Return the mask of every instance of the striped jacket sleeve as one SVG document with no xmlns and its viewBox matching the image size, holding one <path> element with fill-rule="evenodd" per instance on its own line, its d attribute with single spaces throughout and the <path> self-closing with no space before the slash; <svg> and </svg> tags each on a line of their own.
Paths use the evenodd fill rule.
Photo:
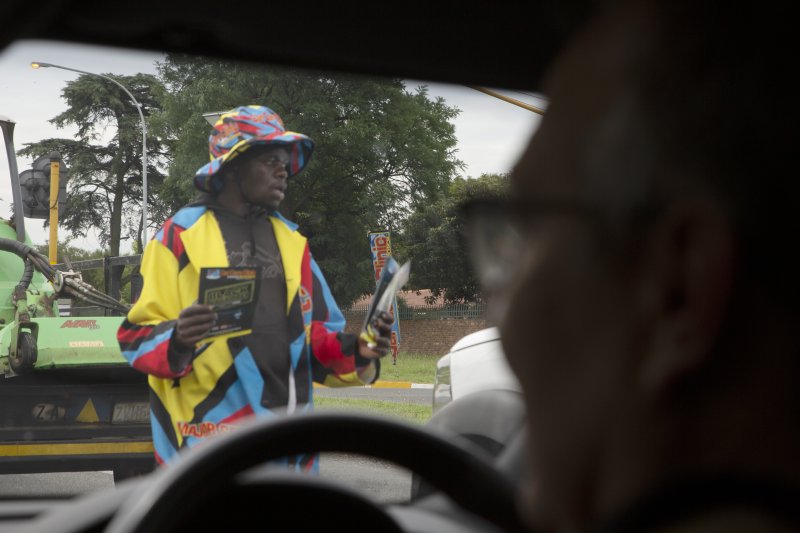
<svg viewBox="0 0 800 533">
<path fill-rule="evenodd" d="M 117 336 L 123 355 L 133 367 L 145 373 L 162 378 L 177 378 L 185 375 L 192 369 L 187 360 L 180 368 L 173 368 L 177 362 L 170 365 L 169 345 L 181 307 L 178 283 L 179 261 L 183 251 L 180 239 L 179 227 L 168 220 L 164 227 L 153 240 L 148 243 L 142 258 L 141 271 L 144 283 L 141 295 L 118 330 Z"/>
<path fill-rule="evenodd" d="M 314 259 L 307 255 L 308 268 L 304 269 L 311 277 L 313 310 L 311 326 L 311 347 L 314 358 L 313 364 L 321 365 L 326 371 L 325 385 L 335 387 L 365 385 L 373 382 L 378 378 L 379 361 L 362 358 L 358 353 L 357 338 L 356 334 L 344 333 L 345 319 L 336 303 L 320 269 Z"/>
</svg>

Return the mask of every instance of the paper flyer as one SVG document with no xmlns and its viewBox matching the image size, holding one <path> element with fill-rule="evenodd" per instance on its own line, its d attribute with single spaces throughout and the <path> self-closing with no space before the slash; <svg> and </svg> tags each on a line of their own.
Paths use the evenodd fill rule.
<svg viewBox="0 0 800 533">
<path fill-rule="evenodd" d="M 379 231 L 377 232 L 370 232 L 368 235 L 370 247 L 372 255 L 376 286 L 377 286 L 380 280 L 382 272 L 388 258 L 392 257 L 391 236 L 389 231 Z M 391 306 L 390 313 L 393 319 L 390 344 L 393 364 L 397 364 L 397 359 L 401 339 L 397 299 L 394 298 Z"/>
<path fill-rule="evenodd" d="M 217 321 L 203 341 L 222 336 L 230 337 L 248 334 L 251 330 L 260 287 L 261 267 L 257 266 L 201 268 L 198 303 L 212 305 L 217 313 Z"/>
<path fill-rule="evenodd" d="M 391 257 L 387 257 L 380 276 L 376 290 L 365 318 L 364 324 L 361 331 L 361 336 L 371 348 L 374 347 L 378 336 L 372 325 L 378 315 L 382 312 L 389 312 L 397 293 L 405 284 L 408 280 L 410 272 L 410 262 L 406 262 L 401 266 Z"/>
</svg>

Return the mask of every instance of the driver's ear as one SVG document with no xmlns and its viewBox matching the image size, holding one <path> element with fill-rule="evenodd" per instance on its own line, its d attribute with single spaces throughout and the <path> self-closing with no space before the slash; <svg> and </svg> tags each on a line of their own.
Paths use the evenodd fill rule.
<svg viewBox="0 0 800 533">
<path fill-rule="evenodd" d="M 645 241 L 638 292 L 641 316 L 645 317 L 646 338 L 637 373 L 639 385 L 651 393 L 660 394 L 705 365 L 714 350 L 728 313 L 735 270 L 735 238 L 730 215 L 720 203 L 708 197 L 673 202 L 660 213 Z"/>
</svg>

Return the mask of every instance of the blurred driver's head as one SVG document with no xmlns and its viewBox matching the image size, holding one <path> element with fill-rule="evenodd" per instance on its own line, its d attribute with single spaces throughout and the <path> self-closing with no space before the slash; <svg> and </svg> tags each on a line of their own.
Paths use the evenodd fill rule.
<svg viewBox="0 0 800 533">
<path fill-rule="evenodd" d="M 610 2 L 568 46 L 549 73 L 545 89 L 550 101 L 544 119 L 512 175 L 512 196 L 504 212 L 520 241 L 510 278 L 494 295 L 507 355 L 524 388 L 531 426 L 530 473 L 523 504 L 533 523 L 562 530 L 578 529 L 615 515 L 661 486 L 701 475 L 744 473 L 800 479 L 799 463 L 780 470 L 790 447 L 799 445 L 795 421 L 787 416 L 798 407 L 796 320 L 800 295 L 792 243 L 798 232 L 798 179 L 784 175 L 797 169 L 789 127 L 798 115 L 781 80 L 787 68 L 752 31 L 767 20 L 735 12 L 720 13 L 712 2 Z M 749 438 L 768 439 L 771 452 L 760 451 Z M 778 402 L 770 411 L 773 424 L 767 424 L 761 411 Z M 752 432 L 742 440 L 740 427 Z M 745 110 L 747 100 L 759 103 Z"/>
</svg>

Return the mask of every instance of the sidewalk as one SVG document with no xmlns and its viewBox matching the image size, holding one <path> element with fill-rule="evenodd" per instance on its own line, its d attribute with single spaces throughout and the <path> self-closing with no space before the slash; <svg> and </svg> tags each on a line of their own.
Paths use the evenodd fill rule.
<svg viewBox="0 0 800 533">
<path fill-rule="evenodd" d="M 414 383 L 407 381 L 387 381 L 379 380 L 370 385 L 363 385 L 362 388 L 379 388 L 402 389 L 433 389 L 433 384 L 424 384 Z M 313 383 L 314 388 L 329 388 L 317 383 Z"/>
</svg>

